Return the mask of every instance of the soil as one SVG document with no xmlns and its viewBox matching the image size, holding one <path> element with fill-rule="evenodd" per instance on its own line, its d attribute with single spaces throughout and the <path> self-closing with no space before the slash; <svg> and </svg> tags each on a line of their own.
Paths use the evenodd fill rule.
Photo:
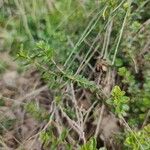
<svg viewBox="0 0 150 150">
<path fill-rule="evenodd" d="M 8 67 L 0 76 L 0 100 L 5 102 L 0 108 L 0 122 L 5 120 L 12 124 L 8 128 L 1 122 L 1 136 L 2 141 L 0 147 L 0 149 L 5 149 L 12 150 L 17 149 L 32 150 L 36 150 L 49 149 L 44 147 L 42 142 L 38 139 L 41 132 L 49 126 L 54 125 L 57 131 L 56 136 L 62 129 L 63 124 L 68 127 L 72 130 L 71 136 L 68 140 L 75 142 L 80 134 L 81 129 L 78 123 L 71 120 L 61 108 L 53 105 L 53 92 L 46 86 L 42 80 L 39 72 L 33 68 L 31 68 L 27 71 L 20 73 L 17 72 L 18 68 L 17 64 L 14 61 L 7 53 L 0 53 L 0 59 L 6 63 Z M 120 145 L 115 141 L 115 135 L 121 131 L 121 128 L 119 124 L 119 120 L 104 106 L 97 105 L 93 106 L 89 100 L 91 95 L 87 92 L 85 90 L 86 94 L 84 98 L 77 102 L 77 107 L 84 112 L 89 112 L 90 113 L 85 124 L 84 130 L 86 141 L 92 136 L 94 136 L 101 141 L 98 147 L 100 147 L 104 145 L 110 149 L 121 149 Z M 45 109 L 49 113 L 54 115 L 55 121 L 49 124 L 44 121 L 39 122 L 31 115 L 24 109 L 24 106 L 31 101 L 35 102 L 37 105 L 37 107 L 41 107 Z M 58 149 L 63 149 L 63 145 L 59 145 Z M 55 111 L 50 110 L 53 106 Z M 107 91 L 111 89 L 105 89 Z M 64 119 L 66 122 L 64 124 Z M 93 117 L 91 117 L 91 113 Z M 95 131 L 97 134 L 95 135 Z"/>
</svg>

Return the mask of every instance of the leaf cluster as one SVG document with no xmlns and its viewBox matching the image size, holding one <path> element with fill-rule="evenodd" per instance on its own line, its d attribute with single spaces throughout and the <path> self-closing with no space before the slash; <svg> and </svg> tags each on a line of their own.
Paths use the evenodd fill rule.
<svg viewBox="0 0 150 150">
<path fill-rule="evenodd" d="M 111 94 L 112 98 L 108 100 L 107 99 L 107 103 L 108 103 L 114 107 L 115 114 L 119 117 L 126 116 L 127 114 L 127 112 L 129 109 L 128 101 L 129 103 L 129 97 L 125 96 L 125 91 L 122 91 L 119 86 L 115 86 L 112 90 Z"/>
</svg>

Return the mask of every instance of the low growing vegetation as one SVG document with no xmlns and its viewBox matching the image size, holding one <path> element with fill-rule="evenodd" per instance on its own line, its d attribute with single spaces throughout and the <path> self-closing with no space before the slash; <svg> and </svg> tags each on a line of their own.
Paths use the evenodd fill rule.
<svg viewBox="0 0 150 150">
<path fill-rule="evenodd" d="M 0 38 L 0 149 L 49 150 L 150 150 L 150 61 L 150 0 L 44 0 L 2 0 L 0 3 L 0 29 L 1 33 Z"/>
</svg>

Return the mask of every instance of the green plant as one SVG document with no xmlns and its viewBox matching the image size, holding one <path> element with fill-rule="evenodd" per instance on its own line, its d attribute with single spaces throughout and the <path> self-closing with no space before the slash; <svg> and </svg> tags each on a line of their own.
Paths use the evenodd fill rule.
<svg viewBox="0 0 150 150">
<path fill-rule="evenodd" d="M 129 149 L 134 150 L 149 150 L 150 148 L 150 143 L 149 145 L 150 139 L 150 125 L 145 126 L 143 129 L 142 129 L 138 131 L 128 132 L 126 135 L 125 144 Z"/>
<path fill-rule="evenodd" d="M 1 97 L 0 102 L 0 106 L 5 106 L 5 102 Z"/>
<path fill-rule="evenodd" d="M 123 77 L 123 78 L 122 82 L 125 83 L 130 84 L 130 86 L 135 84 L 135 80 L 134 77 L 128 69 L 124 67 L 122 67 L 118 69 L 118 74 Z"/>
<path fill-rule="evenodd" d="M 129 97 L 125 96 L 125 91 L 122 91 L 119 86 L 115 86 L 112 90 L 111 94 L 112 98 L 106 101 L 113 106 L 115 114 L 119 116 L 120 117 L 125 116 L 127 115 L 127 111 L 129 111 L 129 107 L 128 103 L 129 101 Z"/>
<path fill-rule="evenodd" d="M 16 120 L 16 119 L 5 118 L 1 118 L 0 121 L 0 134 L 2 135 L 3 134 L 8 130 L 12 129 L 14 127 Z"/>
<path fill-rule="evenodd" d="M 129 118 L 129 123 L 135 125 L 140 123 L 144 121 L 145 115 L 149 108 L 148 107 L 150 103 L 149 98 L 150 98 L 149 91 L 149 79 L 148 70 L 145 70 L 144 77 L 144 83 L 141 84 L 140 81 L 136 80 L 136 75 L 130 73 L 132 72 L 126 69 L 128 68 L 122 67 L 118 69 L 118 74 L 122 77 L 122 82 L 127 85 L 128 85 L 127 90 L 128 94 L 130 94 L 130 111 L 129 113 L 133 115 L 136 111 L 136 114 L 137 112 L 136 119 L 133 119 L 133 117 Z M 142 86 L 144 87 L 141 87 Z"/>
<path fill-rule="evenodd" d="M 92 138 L 89 140 L 89 141 L 82 146 L 81 146 L 80 150 L 97 150 L 96 146 L 97 144 L 96 143 L 96 139 Z"/>
<path fill-rule="evenodd" d="M 77 83 L 77 85 L 83 88 L 91 90 L 93 92 L 101 92 L 101 88 L 98 86 L 92 81 L 90 81 L 83 76 L 81 75 L 76 75 L 71 71 L 67 71 L 63 69 L 65 68 L 59 67 L 56 63 L 54 59 L 57 57 L 54 52 L 53 49 L 50 48 L 48 44 L 42 41 L 41 41 L 37 43 L 35 48 L 32 53 L 26 52 L 25 50 L 21 49 L 17 57 L 18 58 L 26 64 L 30 64 L 34 65 L 43 73 L 43 77 L 46 79 L 50 79 L 55 80 L 55 86 L 58 85 L 57 87 L 58 89 L 60 85 L 60 89 L 61 88 L 69 82 L 70 83 Z M 64 79 L 60 81 L 60 79 Z M 52 86 L 51 88 L 53 88 Z"/>
<path fill-rule="evenodd" d="M 0 73 L 2 73 L 6 70 L 8 66 L 4 61 L 0 60 Z"/>
<path fill-rule="evenodd" d="M 33 65 L 41 74 L 42 78 L 49 87 L 54 92 L 54 101 L 56 105 L 61 107 L 71 120 L 76 122 L 78 116 L 74 113 L 79 109 L 63 103 L 67 99 L 72 100 L 70 92 L 70 85 L 73 85 L 73 90 L 75 91 L 74 98 L 76 98 L 76 91 L 88 91 L 94 98 L 91 102 L 98 100 L 98 104 L 105 101 L 108 97 L 104 92 L 102 86 L 95 84 L 92 74 L 95 66 L 95 57 L 101 56 L 111 62 L 108 71 L 114 75 L 115 80 L 114 84 L 118 85 L 113 88 L 110 99 L 108 101 L 110 108 L 117 116 L 121 118 L 125 116 L 126 121 L 134 131 L 135 128 L 140 128 L 145 122 L 150 103 L 150 90 L 149 53 L 149 23 L 150 13 L 149 9 L 150 5 L 149 0 L 112 0 L 108 1 L 104 0 L 97 1 L 63 0 L 59 1 L 55 0 L 51 1 L 35 0 L 8 0 L 2 2 L 0 12 L 0 30 L 2 33 L 0 39 L 1 45 L 0 50 L 9 52 L 9 54 L 16 56 L 17 52 L 19 64 L 29 67 Z M 36 103 L 32 102 L 27 104 L 24 108 L 31 116 L 39 121 L 49 121 L 49 114 L 42 107 L 37 107 Z M 53 134 L 52 129 L 47 129 L 41 133 L 41 139 L 46 146 L 51 142 L 54 150 L 58 145 L 65 144 L 70 146 L 70 143 L 57 137 Z M 126 134 L 128 138 L 127 146 L 134 148 L 139 144 L 131 132 Z M 81 146 L 84 149 L 96 149 L 95 139 L 92 139 Z M 0 61 L 0 73 L 5 71 L 7 67 L 4 63 Z M 138 131 L 134 133 L 140 142 L 140 136 L 138 137 Z M 144 134 L 142 134 L 141 139 L 144 139 Z M 18 52 L 21 44 L 21 49 L 19 53 Z M 80 144 L 78 141 L 75 146 L 76 146 Z"/>
<path fill-rule="evenodd" d="M 28 113 L 32 115 L 33 117 L 34 118 L 39 121 L 41 121 L 48 120 L 49 116 L 48 112 L 43 108 L 38 106 L 37 106 L 35 102 L 30 102 L 25 105 L 25 109 Z"/>
<path fill-rule="evenodd" d="M 73 147 L 69 144 L 66 144 L 66 140 L 65 140 L 67 136 L 67 134 L 68 134 L 66 129 L 63 130 L 59 137 L 56 137 L 53 132 L 52 127 L 48 128 L 46 131 L 42 131 L 40 134 L 40 138 L 43 143 L 45 148 L 48 147 L 52 149 L 55 149 L 62 146 L 67 150 L 71 150 L 72 148 Z"/>
</svg>

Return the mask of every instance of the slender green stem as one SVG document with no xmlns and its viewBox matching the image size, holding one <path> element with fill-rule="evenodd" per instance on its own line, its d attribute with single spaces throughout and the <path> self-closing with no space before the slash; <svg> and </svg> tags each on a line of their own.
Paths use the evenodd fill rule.
<svg viewBox="0 0 150 150">
<path fill-rule="evenodd" d="M 123 32 L 127 18 L 128 15 L 130 11 L 130 7 L 129 7 L 125 15 L 124 19 L 121 30 L 120 29 L 120 33 L 119 37 L 115 51 L 112 62 L 112 65 L 114 65 L 114 64 L 118 50 L 120 43 L 123 33 Z"/>
</svg>

